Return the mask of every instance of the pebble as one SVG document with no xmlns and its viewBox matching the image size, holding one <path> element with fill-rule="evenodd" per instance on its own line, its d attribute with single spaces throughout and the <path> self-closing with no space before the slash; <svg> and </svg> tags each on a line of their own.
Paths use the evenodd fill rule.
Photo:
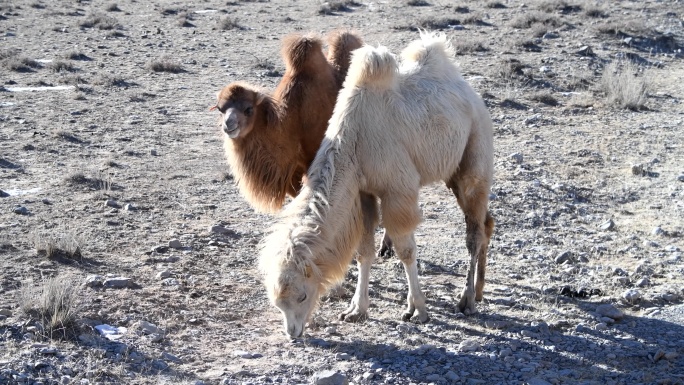
<svg viewBox="0 0 684 385">
<path fill-rule="evenodd" d="M 636 289 L 627 289 L 622 295 L 623 298 L 628 301 L 628 302 L 633 303 L 641 299 L 641 293 Z"/>
<path fill-rule="evenodd" d="M 641 287 L 645 287 L 650 285 L 650 282 L 648 278 L 642 278 L 636 282 L 636 286 Z"/>
<path fill-rule="evenodd" d="M 30 213 L 28 209 L 27 208 L 22 206 L 17 206 L 19 207 L 15 207 L 13 211 L 16 214 L 23 215 L 27 215 Z"/>
<path fill-rule="evenodd" d="M 172 354 L 167 352 L 163 352 L 161 356 L 161 358 L 165 359 L 166 361 L 170 361 L 176 363 L 182 363 L 182 360 L 176 356 Z"/>
<path fill-rule="evenodd" d="M 579 47 L 581 48 L 577 51 L 575 53 L 580 56 L 594 56 L 594 53 L 590 46 L 586 45 L 581 47 Z"/>
<path fill-rule="evenodd" d="M 163 280 L 170 277 L 173 274 L 168 270 L 164 270 L 162 271 L 157 273 L 155 277 L 159 280 Z"/>
<path fill-rule="evenodd" d="M 231 230 L 221 225 L 214 225 L 210 227 L 209 230 L 211 233 L 220 234 L 226 234 L 231 233 Z"/>
<path fill-rule="evenodd" d="M 10 195 L 4 191 L 2 190 L 0 190 L 0 198 L 2 198 L 9 197 Z"/>
<path fill-rule="evenodd" d="M 597 324 L 594 327 L 595 330 L 600 331 L 604 331 L 608 329 L 608 325 L 602 322 Z"/>
<path fill-rule="evenodd" d="M 168 247 L 175 249 L 179 249 L 183 247 L 181 242 L 177 239 L 171 239 L 169 242 Z"/>
<path fill-rule="evenodd" d="M 450 370 L 446 372 L 445 377 L 449 380 L 453 382 L 459 381 L 460 379 L 460 377 L 454 372 Z"/>
<path fill-rule="evenodd" d="M 325 333 L 329 335 L 336 334 L 337 332 L 337 330 L 335 326 L 330 326 L 325 328 Z"/>
<path fill-rule="evenodd" d="M 329 370 L 324 370 L 314 374 L 312 380 L 313 384 L 318 385 L 345 385 L 349 384 L 347 377 L 343 374 L 335 371 Z"/>
<path fill-rule="evenodd" d="M 103 285 L 104 277 L 103 277 L 99 275 L 91 275 L 86 278 L 85 282 L 85 286 L 91 288 L 100 287 Z"/>
<path fill-rule="evenodd" d="M 44 347 L 39 350 L 39 353 L 45 355 L 53 355 L 57 353 L 57 349 L 53 347 Z"/>
<path fill-rule="evenodd" d="M 570 261 L 572 255 L 570 251 L 564 250 L 566 251 L 562 251 L 559 255 L 555 257 L 554 261 L 558 264 L 562 264 L 568 261 Z"/>
<path fill-rule="evenodd" d="M 233 351 L 233 356 L 242 358 L 246 359 L 250 359 L 253 357 L 252 354 L 246 351 L 240 350 L 237 350 Z"/>
<path fill-rule="evenodd" d="M 137 209 L 137 207 L 135 205 L 128 203 L 124 205 L 124 210 L 127 211 L 136 211 Z"/>
<path fill-rule="evenodd" d="M 608 220 L 600 225 L 600 229 L 605 231 L 609 231 L 614 229 L 615 227 L 615 222 L 611 219 Z"/>
<path fill-rule="evenodd" d="M 480 343 L 477 341 L 473 339 L 467 339 L 462 341 L 459 345 L 459 351 L 462 352 L 471 352 L 480 350 Z"/>
<path fill-rule="evenodd" d="M 114 208 L 118 208 L 122 207 L 115 201 L 117 200 L 111 199 L 107 199 L 109 200 L 105 201 L 105 206 Z"/>
<path fill-rule="evenodd" d="M 137 323 L 136 328 L 141 331 L 145 334 L 160 334 L 161 330 L 155 325 L 146 321 L 141 320 Z"/>
<path fill-rule="evenodd" d="M 351 355 L 350 355 L 346 353 L 336 353 L 335 355 L 335 359 L 339 361 L 346 361 L 351 359 L 352 358 Z"/>
<path fill-rule="evenodd" d="M 523 155 L 519 153 L 514 153 L 510 155 L 509 154 L 509 158 L 513 163 L 522 164 L 523 162 Z"/>
<path fill-rule="evenodd" d="M 11 310 L 7 309 L 0 309 L 0 315 L 8 317 L 10 317 L 12 314 Z"/>
<path fill-rule="evenodd" d="M 114 288 L 116 289 L 133 287 L 134 284 L 131 278 L 121 276 L 119 277 L 106 278 L 102 283 L 104 287 L 109 288 Z"/>
<path fill-rule="evenodd" d="M 624 316 L 624 312 L 611 304 L 602 304 L 596 307 L 596 313 L 600 314 L 601 316 L 608 317 L 615 320 L 621 320 Z"/>
<path fill-rule="evenodd" d="M 368 381 L 372 380 L 375 375 L 375 373 L 371 372 L 365 372 L 362 376 L 363 379 L 367 381 Z"/>
<path fill-rule="evenodd" d="M 651 232 L 652 235 L 657 235 L 655 236 L 662 235 L 665 233 L 663 229 L 659 226 L 658 226 L 654 228 L 653 228 Z"/>
<path fill-rule="evenodd" d="M 684 174 L 680 174 L 677 178 L 678 181 L 683 182 L 684 182 Z"/>
</svg>

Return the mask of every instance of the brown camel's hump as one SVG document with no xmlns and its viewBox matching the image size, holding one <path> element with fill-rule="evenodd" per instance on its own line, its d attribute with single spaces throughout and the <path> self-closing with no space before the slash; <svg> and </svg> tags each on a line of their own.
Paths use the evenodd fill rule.
<svg viewBox="0 0 684 385">
<path fill-rule="evenodd" d="M 348 70 L 351 60 L 351 52 L 363 46 L 363 40 L 356 33 L 349 31 L 334 31 L 328 35 L 327 39 L 329 47 L 327 56 L 327 60 L 335 67 L 338 72 L 338 74 L 343 80 Z"/>
<path fill-rule="evenodd" d="M 320 39 L 312 35 L 305 35 L 293 34 L 285 37 L 282 44 L 281 54 L 285 63 L 287 70 L 295 73 L 299 73 L 307 70 L 318 70 L 328 65 L 322 50 L 322 43 Z"/>
</svg>

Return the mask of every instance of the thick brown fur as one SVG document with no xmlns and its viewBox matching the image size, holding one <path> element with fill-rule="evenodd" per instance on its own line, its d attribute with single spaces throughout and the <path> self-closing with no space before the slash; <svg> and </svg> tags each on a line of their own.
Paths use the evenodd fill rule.
<svg viewBox="0 0 684 385">
<path fill-rule="evenodd" d="M 319 147 L 335 104 L 336 98 L 348 68 L 352 50 L 363 46 L 360 37 L 350 32 L 335 32 L 328 36 L 329 50 L 327 58 L 323 55 L 321 39 L 311 35 L 291 35 L 284 38 L 281 52 L 286 68 L 285 74 L 272 94 L 243 83 L 234 83 L 227 86 L 219 93 L 217 107 L 224 114 L 229 106 L 254 106 L 252 123 L 245 134 L 235 138 L 225 137 L 225 149 L 228 160 L 242 194 L 256 210 L 271 212 L 280 210 L 287 195 L 294 196 L 300 191 L 305 175 Z"/>
</svg>

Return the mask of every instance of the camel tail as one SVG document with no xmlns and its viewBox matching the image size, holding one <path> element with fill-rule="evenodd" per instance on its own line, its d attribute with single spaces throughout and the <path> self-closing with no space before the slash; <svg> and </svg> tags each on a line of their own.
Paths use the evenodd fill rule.
<svg viewBox="0 0 684 385">
<path fill-rule="evenodd" d="M 355 33 L 348 31 L 335 31 L 330 34 L 327 39 L 329 47 L 327 56 L 330 63 L 337 68 L 343 80 L 347 73 L 351 62 L 352 51 L 362 47 L 363 43 L 362 39 Z"/>
<path fill-rule="evenodd" d="M 312 35 L 305 35 L 293 34 L 285 37 L 282 44 L 281 53 L 287 69 L 297 73 L 304 71 L 307 68 L 320 68 L 321 63 L 327 62 L 322 51 L 322 43 L 320 39 Z"/>
<path fill-rule="evenodd" d="M 365 46 L 353 52 L 348 74 L 345 83 L 345 88 L 357 86 L 359 87 L 368 86 L 382 88 L 392 88 L 397 82 L 397 70 L 398 66 L 395 57 L 390 53 L 386 47 L 380 46 L 376 48 L 369 46 Z"/>
</svg>

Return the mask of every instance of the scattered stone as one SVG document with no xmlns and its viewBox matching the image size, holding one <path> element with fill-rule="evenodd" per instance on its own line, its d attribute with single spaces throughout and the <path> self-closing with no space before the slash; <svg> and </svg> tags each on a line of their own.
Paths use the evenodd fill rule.
<svg viewBox="0 0 684 385">
<path fill-rule="evenodd" d="M 131 278 L 123 277 L 121 276 L 119 277 L 106 278 L 103 282 L 103 286 L 107 288 L 112 288 L 117 289 L 133 287 L 134 284 Z"/>
<path fill-rule="evenodd" d="M 106 324 L 96 325 L 95 328 L 102 336 L 112 341 L 115 341 L 122 337 L 127 331 L 127 328 L 123 327 L 116 327 Z"/>
<path fill-rule="evenodd" d="M 336 334 L 337 332 L 337 330 L 335 326 L 330 326 L 325 328 L 325 333 L 329 335 Z"/>
<path fill-rule="evenodd" d="M 0 309 L 0 315 L 8 317 L 10 317 L 12 314 L 11 310 L 2 308 L 4 309 Z"/>
<path fill-rule="evenodd" d="M 613 220 L 611 219 L 608 220 L 600 225 L 600 229 L 604 231 L 610 231 L 614 229 L 615 228 L 615 224 Z"/>
<path fill-rule="evenodd" d="M 136 329 L 144 333 L 145 334 L 160 334 L 161 330 L 155 325 L 146 321 L 140 320 L 142 321 L 137 322 L 136 327 Z"/>
<path fill-rule="evenodd" d="M 209 230 L 211 233 L 220 234 L 228 234 L 232 232 L 231 230 L 221 225 L 212 225 Z"/>
<path fill-rule="evenodd" d="M 556 264 L 562 264 L 566 262 L 571 261 L 570 260 L 572 256 L 571 252 L 567 250 L 561 252 L 558 256 L 556 256 L 554 260 Z"/>
<path fill-rule="evenodd" d="M 105 203 L 105 206 L 114 208 L 118 208 L 117 209 L 121 207 L 116 201 L 117 200 L 112 199 L 108 199 Z"/>
<path fill-rule="evenodd" d="M 242 358 L 246 359 L 250 359 L 253 358 L 252 354 L 246 351 L 240 350 L 237 350 L 233 351 L 233 356 Z"/>
<path fill-rule="evenodd" d="M 134 205 L 129 203 L 124 205 L 124 210 L 127 211 L 136 211 L 138 208 Z"/>
<path fill-rule="evenodd" d="M 164 270 L 162 271 L 157 273 L 155 277 L 159 280 L 163 280 L 168 278 L 173 274 L 168 270 Z"/>
<path fill-rule="evenodd" d="M 350 355 L 346 353 L 336 353 L 335 355 L 335 359 L 339 361 L 346 361 L 351 359 L 352 358 L 351 355 Z"/>
<path fill-rule="evenodd" d="M 664 230 L 659 226 L 656 226 L 651 232 L 651 234 L 657 236 L 665 234 Z"/>
<path fill-rule="evenodd" d="M 454 372 L 450 370 L 446 372 L 445 377 L 449 380 L 453 382 L 459 381 L 460 379 L 460 377 Z"/>
<path fill-rule="evenodd" d="M 480 350 L 480 344 L 477 340 L 471 339 L 467 339 L 462 341 L 459 345 L 459 351 L 462 352 L 472 352 Z"/>
<path fill-rule="evenodd" d="M 168 247 L 171 248 L 175 249 L 179 249 L 183 247 L 181 242 L 177 239 L 171 239 L 169 242 Z"/>
<path fill-rule="evenodd" d="M 680 174 L 677 178 L 678 181 L 683 182 L 684 182 L 684 174 Z"/>
<path fill-rule="evenodd" d="M 509 160 L 514 163 L 521 164 L 523 163 L 523 155 L 519 153 L 514 153 L 510 155 L 509 156 Z"/>
<path fill-rule="evenodd" d="M 329 370 L 325 370 L 316 373 L 313 375 L 312 380 L 313 384 L 318 385 L 345 385 L 349 384 L 347 377 L 343 374 L 335 371 Z"/>
<path fill-rule="evenodd" d="M 560 37 L 560 35 L 559 34 L 555 32 L 549 31 L 550 32 L 546 32 L 542 37 L 544 39 L 556 39 Z"/>
<path fill-rule="evenodd" d="M 162 280 L 162 285 L 165 286 L 169 286 L 173 287 L 180 286 L 181 283 L 175 278 L 167 278 Z"/>
<path fill-rule="evenodd" d="M 2 190 L 0 190 L 0 198 L 10 197 L 9 196 L 11 195 Z"/>
<path fill-rule="evenodd" d="M 594 327 L 595 330 L 600 331 L 604 331 L 608 329 L 608 327 L 606 323 L 601 323 L 603 322 L 596 324 Z"/>
<path fill-rule="evenodd" d="M 158 154 L 157 150 L 153 149 L 150 150 L 150 155 L 153 156 L 157 156 Z"/>
<path fill-rule="evenodd" d="M 611 304 L 600 304 L 596 309 L 596 313 L 600 314 L 601 316 L 608 317 L 615 320 L 621 320 L 624 316 L 624 312 Z"/>
<path fill-rule="evenodd" d="M 633 303 L 641 299 L 641 293 L 636 289 L 627 289 L 622 295 L 623 298 L 628 301 L 628 302 Z"/>
<path fill-rule="evenodd" d="M 94 288 L 103 286 L 104 279 L 105 278 L 99 275 L 91 275 L 86 278 L 85 285 L 87 287 Z"/>
<path fill-rule="evenodd" d="M 167 352 L 163 352 L 161 355 L 161 358 L 167 361 L 173 362 L 176 363 L 182 363 L 182 360 L 176 356 L 172 354 Z"/>
<path fill-rule="evenodd" d="M 650 285 L 650 282 L 648 278 L 642 278 L 636 282 L 636 286 L 641 287 L 646 287 Z"/>
<path fill-rule="evenodd" d="M 30 211 L 25 207 L 21 206 L 16 206 L 13 211 L 15 214 L 22 215 L 29 215 Z"/>
<path fill-rule="evenodd" d="M 580 48 L 576 53 L 577 55 L 585 57 L 596 56 L 590 46 L 586 45 L 581 47 Z"/>
<path fill-rule="evenodd" d="M 370 372 L 365 372 L 362 376 L 363 379 L 367 381 L 368 381 L 372 380 L 375 374 L 376 373 Z"/>
<path fill-rule="evenodd" d="M 39 353 L 45 355 L 52 355 L 57 354 L 57 349 L 53 347 L 44 347 L 39 350 Z"/>
</svg>

